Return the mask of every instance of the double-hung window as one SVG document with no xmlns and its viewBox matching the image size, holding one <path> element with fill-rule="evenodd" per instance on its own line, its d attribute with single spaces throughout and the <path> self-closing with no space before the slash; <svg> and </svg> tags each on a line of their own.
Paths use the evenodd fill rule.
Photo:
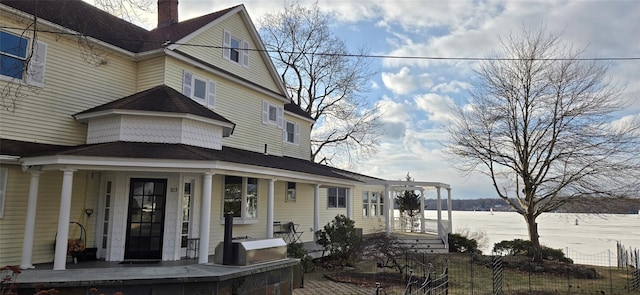
<svg viewBox="0 0 640 295">
<path fill-rule="evenodd" d="M 299 144 L 299 124 L 289 121 L 285 121 L 285 127 L 283 131 L 284 133 L 284 141 L 287 143 L 295 144 Z"/>
<path fill-rule="evenodd" d="M 37 41 L 32 48 L 29 45 L 29 39 L 22 36 L 4 31 L 0 31 L 0 76 L 9 79 L 25 80 L 30 85 L 42 87 L 44 84 L 44 74 L 47 44 Z"/>
<path fill-rule="evenodd" d="M 283 107 L 272 104 L 266 101 L 263 101 L 263 114 L 262 118 L 263 124 L 273 125 L 279 128 L 283 128 Z"/>
<path fill-rule="evenodd" d="M 347 188 L 339 188 L 333 187 L 335 188 L 328 188 L 327 191 L 327 207 L 330 208 L 346 208 L 347 190 Z"/>
<path fill-rule="evenodd" d="M 254 178 L 241 177 L 237 176 L 230 176 L 225 176 L 224 193 L 224 202 L 223 207 L 224 213 L 228 212 L 232 212 L 235 219 L 258 219 L 258 179 Z"/>
<path fill-rule="evenodd" d="M 384 196 L 382 192 L 377 192 L 363 191 L 363 217 L 369 217 L 384 216 Z"/>
<path fill-rule="evenodd" d="M 247 67 L 249 62 L 249 42 L 245 40 L 242 40 L 232 35 L 229 31 L 225 30 L 223 38 L 223 58 L 241 65 Z"/>
<path fill-rule="evenodd" d="M 216 84 L 214 81 L 203 78 L 193 74 L 194 73 L 187 71 L 183 71 L 183 93 L 184 95 L 205 106 L 211 108 L 215 108 L 216 90 Z"/>
</svg>

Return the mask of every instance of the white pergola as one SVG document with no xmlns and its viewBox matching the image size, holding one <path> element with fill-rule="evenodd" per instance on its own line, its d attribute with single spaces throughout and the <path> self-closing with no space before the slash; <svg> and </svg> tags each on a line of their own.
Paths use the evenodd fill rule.
<svg viewBox="0 0 640 295">
<path fill-rule="evenodd" d="M 389 234 L 396 228 L 394 213 L 394 197 L 397 192 L 412 191 L 420 191 L 420 233 L 436 233 L 443 241 L 447 241 L 447 235 L 452 232 L 451 187 L 449 184 L 437 182 L 403 181 L 381 180 L 374 181 L 368 181 L 367 184 L 378 185 L 384 185 L 387 208 L 387 214 L 385 214 L 385 225 L 386 233 Z M 424 191 L 431 188 L 435 188 L 437 195 L 437 221 L 437 233 L 426 227 L 428 221 L 434 221 L 426 218 L 424 202 Z M 447 219 L 445 224 L 442 218 L 442 202 L 441 189 L 447 189 Z"/>
</svg>

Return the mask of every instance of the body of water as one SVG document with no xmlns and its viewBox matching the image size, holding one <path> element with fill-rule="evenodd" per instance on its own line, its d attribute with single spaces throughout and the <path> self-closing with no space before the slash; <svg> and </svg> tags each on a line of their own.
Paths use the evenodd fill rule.
<svg viewBox="0 0 640 295">
<path fill-rule="evenodd" d="M 582 263 L 579 257 L 593 255 L 605 255 L 610 252 L 613 256 L 613 261 L 615 265 L 616 253 L 616 242 L 619 241 L 627 247 L 640 248 L 640 216 L 629 214 L 604 214 L 600 215 L 568 213 L 545 213 L 537 218 L 539 232 L 541 244 L 552 248 L 563 249 L 568 256 L 578 263 Z M 481 250 L 486 254 L 490 254 L 495 243 L 505 240 L 522 239 L 529 240 L 527 227 L 523 217 L 515 212 L 459 211 L 452 211 L 453 233 L 459 233 L 465 230 L 472 232 L 484 231 L 488 239 L 488 243 Z M 432 219 L 437 218 L 437 212 L 433 210 L 427 210 L 427 218 Z M 447 218 L 447 213 L 443 211 L 443 218 Z"/>
</svg>

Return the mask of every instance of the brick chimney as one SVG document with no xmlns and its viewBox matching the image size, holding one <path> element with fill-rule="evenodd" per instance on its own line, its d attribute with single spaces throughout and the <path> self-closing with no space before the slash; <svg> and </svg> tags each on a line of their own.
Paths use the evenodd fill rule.
<svg viewBox="0 0 640 295">
<path fill-rule="evenodd" d="M 158 0 L 158 28 L 169 26 L 173 24 L 178 22 L 178 0 Z"/>
</svg>

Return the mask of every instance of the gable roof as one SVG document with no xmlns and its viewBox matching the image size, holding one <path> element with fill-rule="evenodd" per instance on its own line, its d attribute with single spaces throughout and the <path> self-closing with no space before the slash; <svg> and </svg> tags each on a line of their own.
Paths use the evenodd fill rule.
<svg viewBox="0 0 640 295">
<path fill-rule="evenodd" d="M 22 0 L 0 0 L 0 3 L 21 11 L 27 13 L 82 34 L 99 40 L 131 52 L 136 53 L 162 48 L 164 43 L 169 40 L 174 42 L 181 39 L 236 8 L 236 6 L 188 20 L 176 23 L 169 26 L 154 29 L 150 31 L 108 13 L 92 5 L 81 0 L 65 0 L 61 1 L 45 0 L 36 0 L 32 1 Z"/>
</svg>

